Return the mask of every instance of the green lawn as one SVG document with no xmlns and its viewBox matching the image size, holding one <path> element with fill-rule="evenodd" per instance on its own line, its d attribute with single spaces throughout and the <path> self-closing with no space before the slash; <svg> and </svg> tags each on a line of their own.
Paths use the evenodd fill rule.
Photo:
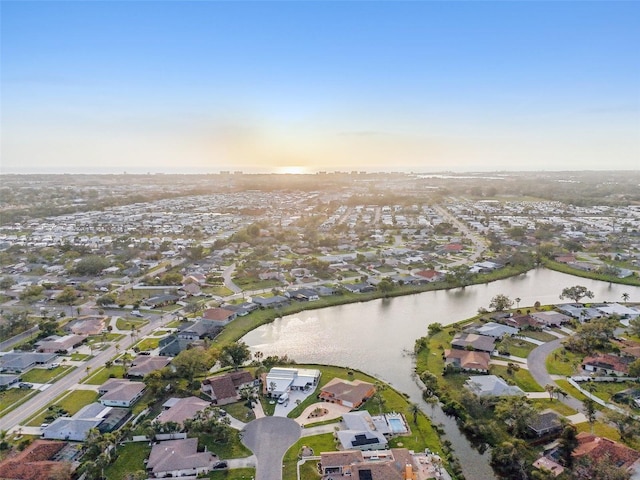
<svg viewBox="0 0 640 480">
<path fill-rule="evenodd" d="M 73 361 L 83 361 L 88 359 L 92 357 L 91 356 L 86 354 L 74 353 L 72 355 L 71 353 L 70 359 Z"/>
<path fill-rule="evenodd" d="M 159 342 L 160 338 L 145 338 L 138 343 L 134 345 L 141 350 L 141 351 L 152 350 L 158 347 Z"/>
<path fill-rule="evenodd" d="M 88 390 L 73 390 L 51 402 L 51 405 L 56 405 L 62 408 L 71 416 L 78 412 L 83 407 L 96 401 L 99 396 L 96 391 Z M 37 416 L 31 418 L 27 424 L 30 426 L 39 426 L 44 422 L 49 410 L 44 408 Z"/>
<path fill-rule="evenodd" d="M 91 375 L 82 382 L 83 383 L 93 385 L 101 385 L 111 378 L 123 378 L 124 372 L 124 367 L 120 365 L 112 365 L 110 368 L 104 367 L 97 370 L 89 374 Z"/>
<path fill-rule="evenodd" d="M 532 338 L 543 342 L 547 342 L 555 340 L 559 337 L 556 336 L 544 331 L 529 330 L 520 331 L 523 336 Z"/>
<path fill-rule="evenodd" d="M 117 448 L 114 462 L 105 469 L 105 475 L 108 480 L 123 480 L 127 474 L 140 470 L 145 471 L 146 467 L 143 461 L 148 458 L 151 448 L 147 442 L 132 442 Z"/>
<path fill-rule="evenodd" d="M 35 383 L 47 383 L 51 382 L 51 380 L 60 378 L 70 372 L 76 367 L 66 366 L 60 366 L 50 370 L 46 369 L 35 368 L 29 371 L 21 376 L 22 380 L 26 382 Z"/>
<path fill-rule="evenodd" d="M 256 470 L 251 468 L 242 468 L 240 469 L 236 469 L 216 471 L 211 473 L 207 478 L 211 480 L 247 480 L 254 479 L 256 474 Z"/>
<path fill-rule="evenodd" d="M 552 352 L 546 359 L 546 367 L 549 374 L 556 375 L 570 376 L 575 373 L 582 360 L 582 356 L 575 354 L 564 349 L 564 347 L 560 347 Z"/>
<path fill-rule="evenodd" d="M 224 443 L 215 443 L 210 436 L 204 434 L 198 435 L 199 441 L 199 447 L 206 445 L 207 449 L 217 455 L 222 459 L 246 457 L 252 455 L 252 452 L 243 445 L 240 440 L 240 436 L 238 431 L 231 429 L 231 441 Z"/>
<path fill-rule="evenodd" d="M 574 387 L 566 380 L 556 380 L 555 383 L 564 391 L 573 397 L 581 401 L 587 400 L 587 397 Z M 595 408 L 598 409 L 603 408 L 599 404 L 595 403 Z"/>
<path fill-rule="evenodd" d="M 30 390 L 17 388 L 11 388 L 4 391 L 0 392 L 0 417 L 6 415 L 10 410 L 5 411 L 5 409 L 13 409 L 10 407 L 16 407 L 20 403 L 26 400 L 26 397 L 34 391 Z"/>
<path fill-rule="evenodd" d="M 336 451 L 336 441 L 332 433 L 329 433 L 310 437 L 305 437 L 298 440 L 287 452 L 284 457 L 283 480 L 297 480 L 296 468 L 298 457 L 303 445 L 313 449 L 314 455 L 318 455 L 322 452 Z M 304 471 L 301 467 L 301 478 L 307 480 L 320 479 L 321 477 L 318 473 L 316 461 L 307 461 L 304 466 Z"/>
<path fill-rule="evenodd" d="M 537 384 L 531 375 L 528 370 L 521 368 L 510 375 L 507 371 L 508 367 L 499 365 L 490 365 L 490 373 L 501 377 L 507 381 L 514 383 L 519 387 L 526 392 L 540 392 L 545 391 L 543 387 Z"/>
<path fill-rule="evenodd" d="M 128 317 L 125 319 L 119 317 L 116 322 L 116 326 L 119 330 L 123 330 L 130 331 L 132 327 L 139 328 L 149 323 L 147 320 L 136 318 L 130 318 Z"/>
<path fill-rule="evenodd" d="M 504 337 L 499 343 L 496 348 L 501 352 L 505 350 L 509 352 L 512 355 L 523 358 L 527 358 L 529 354 L 536 346 L 534 344 L 515 337 Z"/>
<path fill-rule="evenodd" d="M 558 413 L 564 416 L 569 416 L 578 413 L 577 411 L 566 405 L 560 401 L 555 397 L 554 400 L 548 399 L 533 399 L 531 400 L 538 410 L 540 411 L 548 409 L 552 409 Z"/>
<path fill-rule="evenodd" d="M 595 387 L 594 395 L 598 397 L 607 402 L 611 402 L 611 397 L 615 394 L 622 391 L 633 387 L 637 387 L 636 383 L 629 381 L 627 382 L 592 382 Z"/>
<path fill-rule="evenodd" d="M 209 294 L 224 297 L 228 296 L 233 294 L 233 292 L 229 289 L 223 285 L 218 285 L 220 286 L 216 286 L 206 287 L 202 289 L 203 292 Z"/>
<path fill-rule="evenodd" d="M 234 403 L 225 405 L 222 407 L 228 414 L 241 421 L 247 423 L 250 421 L 255 419 L 255 415 L 252 409 L 248 409 L 244 401 Z"/>
</svg>

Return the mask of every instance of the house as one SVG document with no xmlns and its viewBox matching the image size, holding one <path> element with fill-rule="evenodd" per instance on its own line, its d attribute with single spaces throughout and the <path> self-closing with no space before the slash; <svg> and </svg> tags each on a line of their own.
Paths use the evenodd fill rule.
<svg viewBox="0 0 640 480">
<path fill-rule="evenodd" d="M 428 282 L 435 282 L 444 280 L 445 274 L 441 272 L 431 269 L 423 270 L 413 273 L 417 276 L 424 278 Z"/>
<path fill-rule="evenodd" d="M 35 480 L 50 479 L 55 478 L 55 473 L 62 465 L 62 461 L 55 461 L 54 458 L 67 444 L 66 442 L 43 440 L 36 440 L 15 456 L 8 456 L 5 460 L 0 463 L 0 478 L 6 479 Z"/>
<path fill-rule="evenodd" d="M 185 340 L 192 341 L 208 338 L 215 338 L 223 328 L 225 324 L 224 322 L 219 322 L 214 320 L 200 319 L 199 320 L 181 325 L 178 333 L 178 337 Z M 233 318 L 235 318 L 235 312 L 233 312 Z"/>
<path fill-rule="evenodd" d="M 545 311 L 543 312 L 539 312 L 531 313 L 530 316 L 541 326 L 556 327 L 570 322 L 572 317 L 558 312 L 552 311 Z"/>
<path fill-rule="evenodd" d="M 276 295 L 272 297 L 253 296 L 251 299 L 251 302 L 257 305 L 261 308 L 280 308 L 285 306 L 289 304 L 290 300 L 284 296 Z"/>
<path fill-rule="evenodd" d="M 292 290 L 286 292 L 284 295 L 291 299 L 301 301 L 317 301 L 320 297 L 318 293 L 314 289 L 304 288 Z"/>
<path fill-rule="evenodd" d="M 57 354 L 51 353 L 21 352 L 10 352 L 0 357 L 0 372 L 5 373 L 22 373 L 32 368 L 37 365 L 42 365 L 53 362 L 57 358 Z"/>
<path fill-rule="evenodd" d="M 161 356 L 142 355 L 137 357 L 132 361 L 132 366 L 128 369 L 127 374 L 128 377 L 136 377 L 141 378 L 152 372 L 165 367 L 171 362 L 171 359 Z"/>
<path fill-rule="evenodd" d="M 87 435 L 91 429 L 96 428 L 103 433 L 112 431 L 118 428 L 125 422 L 129 415 L 129 411 L 122 408 L 108 407 L 96 402 L 84 407 L 71 417 L 58 417 L 48 426 L 43 429 L 42 434 L 43 438 L 48 439 L 79 441 L 84 441 Z"/>
<path fill-rule="evenodd" d="M 224 308 L 218 308 L 210 308 L 204 311 L 202 318 L 206 320 L 212 321 L 221 326 L 226 325 L 237 317 L 237 313 L 235 311 Z"/>
<path fill-rule="evenodd" d="M 530 327 L 539 327 L 539 325 L 534 318 L 527 314 L 523 315 L 514 315 L 510 317 L 506 318 L 501 321 L 507 325 L 519 329 L 524 329 Z"/>
<path fill-rule="evenodd" d="M 563 425 L 560 419 L 560 415 L 550 409 L 547 411 L 538 413 L 527 425 L 527 426 L 537 438 L 547 435 L 551 435 L 558 434 L 562 431 Z"/>
<path fill-rule="evenodd" d="M 640 452 L 632 449 L 622 444 L 609 439 L 596 436 L 587 432 L 582 432 L 577 435 L 578 445 L 571 454 L 576 459 L 587 457 L 596 461 L 603 458 L 608 457 L 609 461 L 631 473 L 634 479 L 640 475 Z"/>
<path fill-rule="evenodd" d="M 163 295 L 158 295 L 144 300 L 143 303 L 148 306 L 152 308 L 156 308 L 173 304 L 181 298 L 177 295 L 173 294 L 165 294 Z"/>
<path fill-rule="evenodd" d="M 105 324 L 107 317 L 101 316 L 89 316 L 87 317 L 82 317 L 69 323 L 65 328 L 72 333 L 78 335 L 99 335 L 105 328 Z"/>
<path fill-rule="evenodd" d="M 610 304 L 596 305 L 592 306 L 604 315 L 609 316 L 615 315 L 621 319 L 633 319 L 640 316 L 640 310 L 615 303 Z"/>
<path fill-rule="evenodd" d="M 198 452 L 198 438 L 186 438 L 188 439 L 172 440 L 157 443 L 153 445 L 146 466 L 148 474 L 153 478 L 176 477 L 191 476 L 193 477 L 210 472 L 217 460 L 212 453 L 207 451 L 202 452 Z"/>
<path fill-rule="evenodd" d="M 160 339 L 158 347 L 160 356 L 165 356 L 174 357 L 178 355 L 181 351 L 186 349 L 193 344 L 193 341 L 188 339 L 178 337 L 176 334 L 172 334 Z"/>
<path fill-rule="evenodd" d="M 48 353 L 70 353 L 73 349 L 78 347 L 84 342 L 86 337 L 81 335 L 70 334 L 63 337 L 53 336 L 55 337 L 50 337 L 40 342 L 37 347 L 37 352 Z"/>
<path fill-rule="evenodd" d="M 156 422 L 163 423 L 174 422 L 183 425 L 185 420 L 194 418 L 197 413 L 207 408 L 211 403 L 194 396 L 182 398 L 171 398 L 162 405 L 164 409 L 155 419 Z"/>
<path fill-rule="evenodd" d="M 462 332 L 455 335 L 451 343 L 452 347 L 455 349 L 467 349 L 472 348 L 475 350 L 490 353 L 495 349 L 495 339 L 488 336 Z"/>
<path fill-rule="evenodd" d="M 501 378 L 494 375 L 488 375 L 484 376 L 471 376 L 465 383 L 465 387 L 473 393 L 479 396 L 520 396 L 525 394 L 518 386 L 511 386 L 508 384 Z"/>
<path fill-rule="evenodd" d="M 342 416 L 345 427 L 337 432 L 338 438 L 344 450 L 378 450 L 387 448 L 388 441 L 382 432 L 378 431 L 368 411 L 359 411 L 343 414 Z"/>
<path fill-rule="evenodd" d="M 375 394 L 376 389 L 373 384 L 359 380 L 350 381 L 341 379 L 336 377 L 327 383 L 321 390 L 319 397 L 322 401 L 326 401 L 332 403 L 336 403 L 354 409 L 358 408 L 367 400 Z"/>
<path fill-rule="evenodd" d="M 445 479 L 450 477 L 446 474 L 442 475 L 440 470 L 441 460 L 436 454 L 415 453 L 404 448 L 393 448 L 388 450 L 369 451 L 347 450 L 321 453 L 319 468 L 323 478 L 350 478 L 356 480 L 422 480 L 430 478 L 438 478 Z"/>
<path fill-rule="evenodd" d="M 479 335 L 483 335 L 498 339 L 499 339 L 506 335 L 512 336 L 517 335 L 519 331 L 517 328 L 493 322 L 489 322 L 481 326 L 473 329 L 473 332 Z"/>
<path fill-rule="evenodd" d="M 122 379 L 110 379 L 99 387 L 98 392 L 101 396 L 99 401 L 103 405 L 108 406 L 129 408 L 141 397 L 144 392 L 146 385 L 142 382 L 133 381 Z"/>
<path fill-rule="evenodd" d="M 365 293 L 375 291 L 375 287 L 368 283 L 364 282 L 363 283 L 347 284 L 343 284 L 342 287 L 351 293 Z"/>
<path fill-rule="evenodd" d="M 203 380 L 201 388 L 204 394 L 210 397 L 216 405 L 223 405 L 235 402 L 240 399 L 238 392 L 242 387 L 248 386 L 252 386 L 254 382 L 254 378 L 249 371 L 237 371 L 208 378 Z"/>
<path fill-rule="evenodd" d="M 482 373 L 489 373 L 489 363 L 490 357 L 489 353 L 477 351 L 472 351 L 456 349 L 446 349 L 444 352 L 445 366 L 451 365 L 463 371 L 468 371 Z"/>
<path fill-rule="evenodd" d="M 265 377 L 263 385 L 264 393 L 268 393 L 271 397 L 277 397 L 291 390 L 307 390 L 315 387 L 318 383 L 320 376 L 320 371 L 316 369 L 299 369 L 293 368 L 273 367 Z"/>
<path fill-rule="evenodd" d="M 608 353 L 606 354 L 598 354 L 585 357 L 582 362 L 582 367 L 585 371 L 599 374 L 602 376 L 624 376 L 628 375 L 631 359 L 627 357 L 622 357 Z"/>
<path fill-rule="evenodd" d="M 20 377 L 18 375 L 6 374 L 0 374 L 0 391 L 2 391 L 8 388 L 12 385 L 17 383 L 20 381 Z"/>
</svg>

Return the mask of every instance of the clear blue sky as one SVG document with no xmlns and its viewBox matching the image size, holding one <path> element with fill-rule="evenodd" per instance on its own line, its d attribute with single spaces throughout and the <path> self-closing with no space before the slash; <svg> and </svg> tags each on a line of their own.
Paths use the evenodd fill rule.
<svg viewBox="0 0 640 480">
<path fill-rule="evenodd" d="M 640 3 L 633 1 L 566 1 L 311 2 L 1 1 L 2 172 L 215 172 L 225 168 L 249 171 L 342 170 L 478 170 L 639 169 L 640 160 Z"/>
</svg>

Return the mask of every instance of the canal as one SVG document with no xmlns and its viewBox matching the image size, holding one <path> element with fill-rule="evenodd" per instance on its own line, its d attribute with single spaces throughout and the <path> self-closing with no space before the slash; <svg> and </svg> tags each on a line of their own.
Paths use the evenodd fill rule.
<svg viewBox="0 0 640 480">
<path fill-rule="evenodd" d="M 538 268 L 521 275 L 489 283 L 450 290 L 443 290 L 307 311 L 284 317 L 251 332 L 242 338 L 253 351 L 260 351 L 265 355 L 286 355 L 300 363 L 330 364 L 359 369 L 388 383 L 422 406 L 425 413 L 431 414 L 431 409 L 422 401 L 421 392 L 414 379 L 412 353 L 416 338 L 426 335 L 428 325 L 437 322 L 446 325 L 474 316 L 481 307 L 488 308 L 492 297 L 502 293 L 513 299 L 520 298 L 520 306 L 525 308 L 539 301 L 542 305 L 563 302 L 558 298 L 563 288 L 580 284 L 594 292 L 594 298 L 589 302 L 622 302 L 622 293 L 629 293 L 631 302 L 640 302 L 640 288 L 585 279 L 542 268 Z M 487 479 L 494 478 L 488 463 L 488 454 L 480 455 L 460 433 L 454 421 L 436 410 L 434 422 L 444 424 L 446 438 L 450 441 L 468 479 Z"/>
</svg>

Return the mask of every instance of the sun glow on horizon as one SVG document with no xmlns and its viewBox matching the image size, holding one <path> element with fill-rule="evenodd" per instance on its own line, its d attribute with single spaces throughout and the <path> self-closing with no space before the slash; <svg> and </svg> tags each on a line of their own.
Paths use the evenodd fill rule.
<svg viewBox="0 0 640 480">
<path fill-rule="evenodd" d="M 311 173 L 307 167 L 301 166 L 289 165 L 291 166 L 282 166 L 276 168 L 275 173 L 280 174 L 290 174 L 294 175 L 307 174 Z"/>
</svg>

